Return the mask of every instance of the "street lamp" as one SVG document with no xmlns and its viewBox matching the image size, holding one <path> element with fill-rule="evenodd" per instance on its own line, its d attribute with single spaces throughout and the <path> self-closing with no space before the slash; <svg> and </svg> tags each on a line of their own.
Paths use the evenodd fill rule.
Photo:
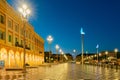
<svg viewBox="0 0 120 80">
<path fill-rule="evenodd" d="M 116 57 L 116 72 L 118 68 L 117 58 L 117 54 L 118 50 L 116 47 L 114 50 Z"/>
<path fill-rule="evenodd" d="M 97 63 L 98 61 L 98 56 L 99 58 L 98 51 L 99 46 L 98 43 L 96 47 L 97 51 Z"/>
<path fill-rule="evenodd" d="M 96 57 L 98 55 L 95 54 L 94 56 Z"/>
<path fill-rule="evenodd" d="M 23 72 L 26 72 L 26 67 L 25 62 L 26 64 L 26 57 L 25 59 L 26 55 L 26 49 L 25 51 L 26 45 L 26 37 L 25 39 L 26 35 L 26 28 L 25 24 L 27 21 L 27 19 L 29 15 L 31 12 L 29 8 L 28 9 L 27 5 L 23 4 L 21 8 L 19 8 L 19 11 L 22 15 L 23 22 L 24 26 L 23 24 L 24 30 L 23 28 L 24 32 L 24 43 L 23 47 L 24 49 L 23 62 Z"/>
<path fill-rule="evenodd" d="M 86 51 L 86 56 L 88 56 L 88 51 Z"/>
<path fill-rule="evenodd" d="M 58 53 L 59 45 L 57 45 L 55 46 L 56 50 L 57 60 L 58 62 Z"/>
<path fill-rule="evenodd" d="M 102 58 L 101 59 L 102 54 L 100 53 L 99 53 L 100 59 L 99 59 L 101 62 Z"/>
<path fill-rule="evenodd" d="M 84 38 L 85 32 L 84 34 L 83 29 L 82 27 L 80 32 L 81 34 L 81 42 L 82 54 L 82 64 L 83 66 L 83 62 L 84 58 L 83 60 L 84 56 L 83 58 L 84 50 Z"/>
<path fill-rule="evenodd" d="M 76 51 L 74 48 L 73 52 L 75 53 Z"/>
<path fill-rule="evenodd" d="M 75 56 L 76 50 L 74 48 L 73 53 L 74 53 L 73 56 L 74 60 L 76 56 L 76 54 Z"/>
<path fill-rule="evenodd" d="M 117 60 L 117 55 L 118 49 L 116 47 L 114 50 L 116 57 Z"/>
<path fill-rule="evenodd" d="M 99 56 L 101 56 L 101 53 L 99 53 Z"/>
<path fill-rule="evenodd" d="M 96 61 L 97 54 L 95 54 L 94 57 L 95 59 L 94 60 Z"/>
<path fill-rule="evenodd" d="M 60 54 L 60 60 L 61 62 L 62 53 L 62 49 L 59 50 Z"/>
<path fill-rule="evenodd" d="M 62 58 L 62 62 L 63 62 L 64 54 L 63 50 L 61 54 Z"/>
<path fill-rule="evenodd" d="M 106 56 L 106 60 L 107 59 L 108 51 L 105 52 Z"/>
<path fill-rule="evenodd" d="M 47 39 L 49 46 L 49 64 L 50 62 L 50 56 L 51 48 L 51 44 L 53 40 L 52 36 L 50 34 L 47 38 Z"/>
</svg>

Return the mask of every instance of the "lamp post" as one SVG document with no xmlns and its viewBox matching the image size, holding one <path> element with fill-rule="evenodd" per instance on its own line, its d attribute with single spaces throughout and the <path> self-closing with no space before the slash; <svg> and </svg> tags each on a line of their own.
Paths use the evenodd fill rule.
<svg viewBox="0 0 120 80">
<path fill-rule="evenodd" d="M 51 48 L 51 44 L 53 40 L 52 36 L 50 34 L 47 38 L 47 39 L 49 46 L 49 56 L 48 60 L 49 58 L 49 64 L 50 62 L 50 58 Z"/>
<path fill-rule="evenodd" d="M 96 55 L 95 53 L 94 57 L 98 56 Z"/>
<path fill-rule="evenodd" d="M 118 49 L 116 47 L 114 50 L 116 58 L 117 60 L 117 55 Z"/>
<path fill-rule="evenodd" d="M 98 60 L 101 61 L 101 53 L 99 53 L 100 58 L 99 56 L 100 59 Z"/>
<path fill-rule="evenodd" d="M 105 52 L 106 56 L 106 60 L 107 59 L 108 51 Z"/>
<path fill-rule="evenodd" d="M 76 54 L 76 50 L 74 48 L 73 53 L 74 53 L 73 56 L 74 60 L 76 56 L 75 52 Z"/>
<path fill-rule="evenodd" d="M 116 47 L 114 50 L 116 57 L 116 72 L 118 68 L 117 56 L 118 49 Z"/>
<path fill-rule="evenodd" d="M 63 50 L 61 54 L 62 58 L 62 63 L 64 60 L 63 61 L 64 56 L 64 54 Z"/>
<path fill-rule="evenodd" d="M 97 63 L 98 61 L 98 56 L 99 58 L 98 51 L 99 46 L 98 43 L 96 47 L 97 53 Z"/>
<path fill-rule="evenodd" d="M 83 57 L 84 53 L 84 38 L 85 32 L 84 34 L 83 29 L 82 27 L 80 32 L 81 34 L 81 42 L 82 54 L 82 64 L 83 66 L 84 55 Z"/>
<path fill-rule="evenodd" d="M 28 5 L 23 4 L 21 8 L 19 8 L 19 11 L 22 15 L 23 23 L 24 37 L 24 43 L 23 47 L 24 49 L 23 62 L 23 72 L 26 72 L 26 64 L 25 66 L 26 60 L 26 49 L 25 51 L 26 45 L 26 37 L 25 39 L 26 35 L 26 28 L 25 24 L 27 21 L 29 15 L 31 11 L 30 10 L 27 6 Z"/>
<path fill-rule="evenodd" d="M 60 60 L 61 62 L 62 53 L 62 49 L 59 50 L 60 54 Z"/>
<path fill-rule="evenodd" d="M 57 60 L 58 62 L 58 55 L 59 45 L 57 45 L 55 46 L 56 50 Z"/>
<path fill-rule="evenodd" d="M 86 58 L 88 55 L 88 51 L 86 51 Z"/>
<path fill-rule="evenodd" d="M 99 56 L 101 56 L 101 53 L 99 53 Z"/>
</svg>

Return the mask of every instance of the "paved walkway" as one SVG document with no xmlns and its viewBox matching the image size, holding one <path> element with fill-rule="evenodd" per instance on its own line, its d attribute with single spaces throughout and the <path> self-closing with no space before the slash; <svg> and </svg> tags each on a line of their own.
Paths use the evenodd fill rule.
<svg viewBox="0 0 120 80">
<path fill-rule="evenodd" d="M 31 68 L 27 69 L 27 73 L 25 75 L 20 71 L 2 71 L 0 72 L 0 76 L 2 76 L 2 78 L 0 80 L 120 80 L 120 70 L 116 71 L 115 69 L 107 68 L 97 66 L 87 65 L 83 65 L 83 66 L 79 64 L 67 63 L 63 63 L 65 64 L 58 64 L 50 66 L 41 66 L 37 68 Z M 15 74 L 16 76 L 16 77 L 14 76 Z M 9 74 L 9 78 L 8 76 Z M 5 78 L 6 77 L 8 78 Z"/>
</svg>

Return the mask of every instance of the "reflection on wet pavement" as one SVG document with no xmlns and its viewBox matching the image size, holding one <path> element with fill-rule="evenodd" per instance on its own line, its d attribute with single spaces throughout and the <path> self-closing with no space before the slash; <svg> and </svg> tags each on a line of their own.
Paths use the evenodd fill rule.
<svg viewBox="0 0 120 80">
<path fill-rule="evenodd" d="M 27 73 L 24 74 L 20 71 L 8 71 L 10 72 L 5 71 L 1 71 L 1 76 L 5 76 L 4 77 L 8 75 L 10 76 L 8 77 L 12 79 L 10 80 L 119 80 L 120 78 L 120 72 L 118 69 L 117 73 L 115 69 L 100 67 L 100 66 L 84 65 L 83 66 L 79 64 L 68 63 L 64 63 L 62 64 L 58 64 L 50 66 L 40 66 L 37 68 L 31 68 L 27 69 Z M 15 76 L 14 77 L 13 79 L 13 74 L 14 75 L 17 75 Z M 5 77 L 4 79 L 0 79 L 1 80 L 5 80 Z"/>
</svg>

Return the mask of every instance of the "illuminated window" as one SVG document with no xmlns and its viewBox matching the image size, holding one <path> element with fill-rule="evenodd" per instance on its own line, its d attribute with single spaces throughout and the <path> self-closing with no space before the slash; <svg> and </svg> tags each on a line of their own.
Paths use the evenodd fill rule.
<svg viewBox="0 0 120 80">
<path fill-rule="evenodd" d="M 0 15 L 0 23 L 4 24 L 4 16 L 2 15 Z"/>
<path fill-rule="evenodd" d="M 29 49 L 31 45 L 29 43 Z"/>
<path fill-rule="evenodd" d="M 18 42 L 18 38 L 16 36 L 15 41 L 16 42 Z"/>
<path fill-rule="evenodd" d="M 23 35 L 24 35 L 24 31 L 22 27 L 20 30 L 20 34 Z"/>
<path fill-rule="evenodd" d="M 29 30 L 26 34 L 29 39 L 30 39 L 30 33 Z"/>
<path fill-rule="evenodd" d="M 25 35 L 27 39 L 28 37 L 28 31 L 24 32 L 27 33 Z"/>
<path fill-rule="evenodd" d="M 10 34 L 8 37 L 8 41 L 11 42 L 12 42 L 12 36 Z"/>
<path fill-rule="evenodd" d="M 30 33 L 28 35 L 30 40 Z"/>
<path fill-rule="evenodd" d="M 32 43 L 32 50 L 34 50 L 34 45 Z"/>
<path fill-rule="evenodd" d="M 23 44 L 23 40 L 21 40 L 21 46 Z"/>
<path fill-rule="evenodd" d="M 5 40 L 5 32 L 1 31 L 0 32 L 0 39 Z"/>
<path fill-rule="evenodd" d="M 15 39 L 15 46 L 19 46 L 18 38 L 16 36 Z"/>
<path fill-rule="evenodd" d="M 15 31 L 18 32 L 19 32 L 19 27 L 17 23 L 15 26 Z"/>
<path fill-rule="evenodd" d="M 12 29 L 12 20 L 8 20 L 8 27 Z"/>
</svg>

